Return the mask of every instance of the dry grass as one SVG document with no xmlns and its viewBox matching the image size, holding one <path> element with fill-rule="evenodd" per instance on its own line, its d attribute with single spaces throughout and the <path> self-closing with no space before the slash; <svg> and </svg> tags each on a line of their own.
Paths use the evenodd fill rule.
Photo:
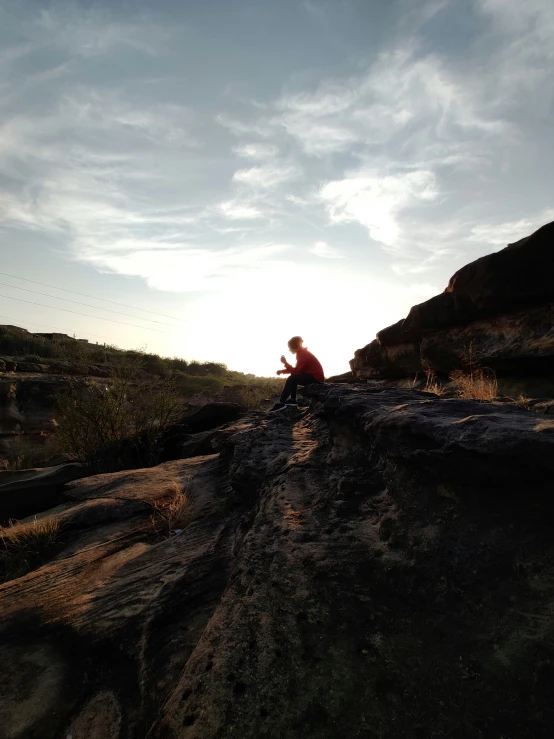
<svg viewBox="0 0 554 739">
<path fill-rule="evenodd" d="M 153 523 L 158 532 L 160 528 L 159 524 L 161 523 L 161 533 L 170 537 L 172 531 L 183 527 L 191 521 L 193 510 L 192 503 L 184 487 L 179 481 L 176 480 L 169 484 L 167 491 L 168 498 L 162 502 L 154 504 L 154 510 Z"/>
<path fill-rule="evenodd" d="M 498 383 L 495 374 L 490 370 L 481 368 L 477 369 L 470 369 L 469 371 L 457 370 L 451 373 L 450 378 L 454 384 L 460 396 L 467 399 L 473 399 L 487 401 L 491 401 L 498 396 Z"/>
<path fill-rule="evenodd" d="M 424 388 L 425 392 L 433 393 L 439 396 L 443 395 L 446 391 L 446 388 L 437 380 L 435 372 L 427 367 L 426 372 L 426 383 Z"/>
<path fill-rule="evenodd" d="M 12 521 L 7 527 L 0 527 L 0 577 L 3 582 L 18 578 L 39 567 L 51 558 L 59 546 L 59 537 L 61 530 L 59 521 L 54 519 L 46 519 L 39 521 L 35 518 L 30 524 L 20 524 L 16 521 Z"/>
<path fill-rule="evenodd" d="M 532 399 L 532 398 L 529 397 L 524 395 L 525 394 L 520 394 L 518 398 L 513 398 L 514 403 L 518 406 L 527 410 L 530 410 L 530 403 Z"/>
</svg>

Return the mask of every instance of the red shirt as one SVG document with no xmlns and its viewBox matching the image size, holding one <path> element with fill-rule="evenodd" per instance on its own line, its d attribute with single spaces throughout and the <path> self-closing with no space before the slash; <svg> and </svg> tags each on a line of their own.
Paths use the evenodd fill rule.
<svg viewBox="0 0 554 739">
<path fill-rule="evenodd" d="M 306 348 L 301 348 L 297 351 L 296 358 L 297 356 L 296 366 L 292 367 L 287 361 L 285 373 L 289 373 L 293 375 L 306 374 L 310 375 L 320 382 L 324 382 L 324 374 L 322 366 L 318 359 Z"/>
</svg>

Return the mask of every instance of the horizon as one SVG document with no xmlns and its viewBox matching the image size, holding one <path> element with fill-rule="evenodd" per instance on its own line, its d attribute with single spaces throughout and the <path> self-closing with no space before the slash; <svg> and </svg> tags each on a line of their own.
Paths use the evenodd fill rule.
<svg viewBox="0 0 554 739">
<path fill-rule="evenodd" d="M 272 377 L 292 335 L 301 335 L 329 376 L 347 371 L 355 350 L 369 343 L 379 330 L 405 317 L 411 307 L 443 291 L 450 277 L 466 263 L 507 246 L 554 219 L 552 185 L 554 90 L 554 5 L 548 0 L 421 1 L 331 0 L 211 2 L 200 4 L 134 2 L 21 0 L 17 5 L 0 0 L 0 223 L 3 257 L 0 279 L 0 323 L 25 327 L 33 333 L 55 332 L 189 361 L 220 362 L 232 370 Z"/>
</svg>

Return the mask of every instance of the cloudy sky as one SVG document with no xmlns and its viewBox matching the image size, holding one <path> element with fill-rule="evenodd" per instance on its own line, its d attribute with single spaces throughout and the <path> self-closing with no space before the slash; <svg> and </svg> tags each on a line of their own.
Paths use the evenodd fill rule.
<svg viewBox="0 0 554 739">
<path fill-rule="evenodd" d="M 467 262 L 504 246 L 554 218 L 554 5 L 551 0 L 277 0 L 106 0 L 102 1 L 0 0 L 0 323 L 15 323 L 36 331 L 58 330 L 127 347 L 143 347 L 166 355 L 226 362 L 231 368 L 271 375 L 290 335 L 302 334 L 329 374 L 346 370 L 355 349 L 369 342 L 378 330 L 404 316 L 409 307 L 443 290 L 451 274 Z"/>
</svg>

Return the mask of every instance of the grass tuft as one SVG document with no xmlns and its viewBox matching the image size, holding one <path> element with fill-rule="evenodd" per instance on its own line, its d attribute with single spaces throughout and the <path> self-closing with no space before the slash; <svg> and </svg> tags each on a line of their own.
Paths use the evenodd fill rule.
<svg viewBox="0 0 554 739">
<path fill-rule="evenodd" d="M 39 521 L 35 518 L 31 523 L 23 524 L 13 520 L 7 527 L 0 527 L 0 578 L 4 582 L 18 578 L 36 569 L 49 560 L 58 548 L 61 529 L 59 521 L 54 519 L 45 519 Z"/>
<path fill-rule="evenodd" d="M 179 482 L 176 480 L 169 484 L 167 491 L 169 498 L 163 502 L 154 504 L 154 524 L 157 532 L 161 521 L 161 532 L 163 535 L 170 536 L 172 531 L 178 528 L 183 528 L 186 524 L 190 522 L 192 515 L 192 505 L 188 495 Z"/>
<path fill-rule="evenodd" d="M 467 399 L 473 399 L 487 401 L 493 401 L 498 395 L 498 382 L 494 373 L 490 370 L 480 368 L 467 371 L 457 370 L 451 373 L 450 378 L 454 384 L 460 396 Z"/>
<path fill-rule="evenodd" d="M 446 391 L 446 387 L 437 380 L 435 372 L 427 367 L 426 372 L 426 383 L 424 389 L 426 392 L 433 393 L 439 396 L 443 395 Z"/>
</svg>

